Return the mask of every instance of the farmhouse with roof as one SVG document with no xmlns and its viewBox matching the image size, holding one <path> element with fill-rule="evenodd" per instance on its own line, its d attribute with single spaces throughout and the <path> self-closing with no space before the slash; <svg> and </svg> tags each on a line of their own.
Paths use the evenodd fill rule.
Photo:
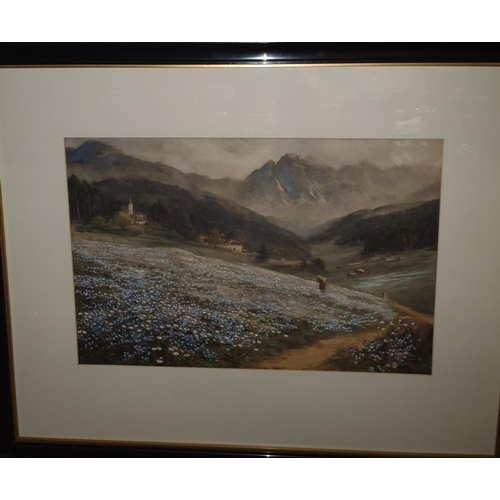
<svg viewBox="0 0 500 500">
<path fill-rule="evenodd" d="M 243 252 L 244 240 L 243 240 L 236 238 L 230 238 L 226 240 L 225 240 L 223 244 L 222 243 L 222 248 L 227 249 L 241 253 Z"/>
<path fill-rule="evenodd" d="M 225 250 L 229 250 L 241 253 L 249 253 L 244 248 L 245 241 L 241 239 L 237 238 L 227 238 L 222 241 L 218 246 L 220 248 Z M 198 243 L 209 245 L 210 243 L 210 237 L 205 234 L 200 234 L 197 238 Z"/>
</svg>

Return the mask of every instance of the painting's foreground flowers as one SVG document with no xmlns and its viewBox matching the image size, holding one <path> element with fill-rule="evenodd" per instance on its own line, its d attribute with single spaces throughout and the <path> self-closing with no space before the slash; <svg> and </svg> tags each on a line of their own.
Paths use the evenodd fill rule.
<svg viewBox="0 0 500 500">
<path fill-rule="evenodd" d="M 215 259 L 204 258 L 176 248 L 146 248 L 100 242 L 74 242 L 75 261 L 84 272 L 75 274 L 80 352 L 93 359 L 110 346 L 114 356 L 113 362 L 132 364 L 160 364 L 156 358 L 156 352 L 164 348 L 177 357 L 181 354 L 186 364 L 198 361 L 204 365 L 232 363 L 231 354 L 238 352 L 239 357 L 259 352 L 258 347 L 272 345 L 306 331 L 319 339 L 334 334 L 341 334 L 395 317 L 393 311 L 381 301 L 356 292 L 335 292 L 333 287 L 319 298 L 315 291 L 314 283 L 292 276 L 275 273 L 244 265 L 235 265 Z M 191 283 L 186 274 L 187 269 L 197 277 Z"/>
</svg>

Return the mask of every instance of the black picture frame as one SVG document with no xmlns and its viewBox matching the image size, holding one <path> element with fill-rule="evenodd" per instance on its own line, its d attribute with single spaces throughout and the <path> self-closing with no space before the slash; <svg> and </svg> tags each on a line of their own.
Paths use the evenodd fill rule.
<svg viewBox="0 0 500 500">
<path fill-rule="evenodd" d="M 500 61 L 500 52 L 497 44 L 448 43 L 443 44 L 321 43 L 165 43 L 91 43 L 71 44 L 49 43 L 3 43 L 0 48 L 0 67 L 48 67 L 113 65 L 219 65 L 312 64 L 381 63 L 430 64 L 465 64 L 498 65 Z M 235 450 L 206 447 L 175 447 L 163 446 L 147 447 L 138 445 L 108 446 L 90 442 L 82 444 L 40 442 L 36 443 L 16 442 L 13 402 L 13 392 L 8 334 L 8 320 L 5 283 L 3 279 L 0 294 L 0 456 L 13 457 L 165 457 L 173 456 L 240 457 L 324 456 L 325 453 L 314 452 L 278 451 L 270 449 L 239 448 Z M 331 452 L 328 456 L 387 456 L 383 453 Z M 500 456 L 500 432 L 497 431 L 496 456 Z M 4 279 L 5 261 L 2 253 L 0 262 Z M 0 245 L 1 253 L 5 245 Z"/>
</svg>

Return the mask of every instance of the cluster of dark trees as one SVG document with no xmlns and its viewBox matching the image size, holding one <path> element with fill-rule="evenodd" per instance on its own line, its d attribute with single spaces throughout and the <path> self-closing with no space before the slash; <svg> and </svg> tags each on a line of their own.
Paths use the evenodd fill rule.
<svg viewBox="0 0 500 500">
<path fill-rule="evenodd" d="M 264 244 L 259 247 L 259 248 L 256 253 L 255 259 L 259 262 L 265 262 L 269 260 L 271 256 L 271 254 L 267 248 Z"/>
<path fill-rule="evenodd" d="M 148 212 L 148 220 L 152 228 L 159 231 L 166 230 L 174 231 L 179 234 L 187 238 L 193 238 L 196 234 L 196 230 L 192 220 L 193 216 L 188 213 L 183 207 L 176 204 L 167 204 L 165 201 L 159 200 L 151 205 Z"/>
<path fill-rule="evenodd" d="M 105 222 L 114 218 L 127 202 L 117 200 L 111 195 L 80 179 L 72 174 L 68 179 L 68 186 L 70 219 L 84 223 L 92 223 L 91 228 L 105 230 L 107 226 Z M 171 230 L 188 238 L 193 238 L 196 233 L 192 218 L 183 207 L 173 203 L 169 205 L 163 200 L 159 200 L 150 205 L 142 201 L 134 202 L 134 211 L 145 211 L 152 228 L 159 231 Z"/>
<path fill-rule="evenodd" d="M 379 253 L 407 252 L 422 248 L 437 248 L 439 213 L 439 200 L 434 200 L 413 208 L 402 211 L 389 213 L 384 215 L 358 219 L 347 216 L 337 228 L 336 243 L 340 245 L 365 244 L 361 255 L 368 256 Z"/>
<path fill-rule="evenodd" d="M 70 216 L 71 220 L 85 221 L 90 222 L 94 217 L 99 216 L 106 218 L 111 217 L 121 209 L 122 203 L 100 191 L 83 180 L 78 179 L 74 174 L 68 178 L 68 188 Z"/>
<path fill-rule="evenodd" d="M 308 271 L 314 274 L 325 273 L 326 269 L 325 261 L 320 258 L 314 258 L 308 261 L 304 259 L 301 262 L 299 266 L 300 271 L 305 272 L 303 271 Z"/>
</svg>

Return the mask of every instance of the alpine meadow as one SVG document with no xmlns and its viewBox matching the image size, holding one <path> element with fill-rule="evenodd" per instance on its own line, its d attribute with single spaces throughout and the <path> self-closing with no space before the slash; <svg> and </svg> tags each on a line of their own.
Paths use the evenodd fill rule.
<svg viewBox="0 0 500 500">
<path fill-rule="evenodd" d="M 67 138 L 65 142 L 70 225 L 72 244 L 79 363 L 84 364 L 139 365 L 177 367 L 345 371 L 432 374 L 433 327 L 443 148 L 442 139 L 363 139 Z"/>
</svg>

